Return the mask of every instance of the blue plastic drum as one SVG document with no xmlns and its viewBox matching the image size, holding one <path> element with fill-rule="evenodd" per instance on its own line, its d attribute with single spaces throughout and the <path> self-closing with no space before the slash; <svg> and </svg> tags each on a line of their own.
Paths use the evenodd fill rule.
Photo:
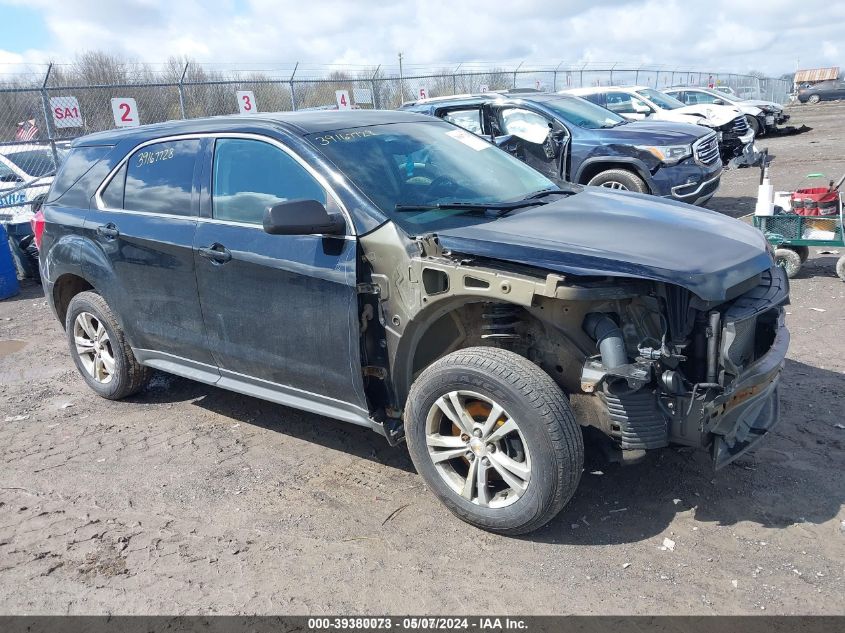
<svg viewBox="0 0 845 633">
<path fill-rule="evenodd" d="M 8 240 L 7 232 L 4 226 L 0 223 L 0 301 L 18 294 L 19 290 L 19 286 L 16 269 Z"/>
</svg>

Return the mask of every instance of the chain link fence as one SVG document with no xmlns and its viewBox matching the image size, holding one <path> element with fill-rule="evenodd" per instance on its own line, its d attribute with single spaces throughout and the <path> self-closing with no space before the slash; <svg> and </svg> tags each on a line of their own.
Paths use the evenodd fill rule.
<svg viewBox="0 0 845 633">
<path fill-rule="evenodd" d="M 350 107 L 391 109 L 422 96 L 431 97 L 519 88 L 555 91 L 572 87 L 604 85 L 644 85 L 656 88 L 684 85 L 731 87 L 740 97 L 785 102 L 792 87 L 789 81 L 746 75 L 692 71 L 659 67 L 628 67 L 618 64 L 596 64 L 504 67 L 491 64 L 462 64 L 450 71 L 411 67 L 406 75 L 401 68 L 384 67 L 332 70 L 327 67 L 299 67 L 247 71 L 215 68 L 209 65 L 170 62 L 160 66 L 118 63 L 107 55 L 92 52 L 73 65 L 53 65 L 12 76 L 0 75 L 0 222 L 11 223 L 29 215 L 40 204 L 71 139 L 102 130 L 181 119 L 232 114 Z"/>
</svg>

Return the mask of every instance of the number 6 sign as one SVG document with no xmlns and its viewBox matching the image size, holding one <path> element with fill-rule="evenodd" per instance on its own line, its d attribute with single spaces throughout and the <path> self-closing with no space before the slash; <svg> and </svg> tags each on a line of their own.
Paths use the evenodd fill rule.
<svg viewBox="0 0 845 633">
<path fill-rule="evenodd" d="M 256 100 L 252 91 L 236 91 L 237 100 L 240 114 L 253 114 L 258 112 Z"/>
<path fill-rule="evenodd" d="M 112 98 L 111 103 L 113 115 L 116 127 L 132 127 L 140 125 L 140 121 L 136 102 L 134 98 Z"/>
</svg>

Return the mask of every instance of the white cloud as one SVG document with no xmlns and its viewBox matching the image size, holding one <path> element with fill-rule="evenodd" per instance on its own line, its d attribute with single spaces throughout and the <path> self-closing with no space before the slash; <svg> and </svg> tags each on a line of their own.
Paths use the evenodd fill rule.
<svg viewBox="0 0 845 633">
<path fill-rule="evenodd" d="M 0 60 L 31 61 L 49 58 L 71 60 L 77 53 L 94 49 L 117 53 L 139 61 L 160 62 L 172 55 L 187 55 L 204 62 L 327 63 L 395 65 L 397 51 L 403 51 L 406 63 L 430 65 L 475 60 L 513 62 L 523 59 L 536 62 L 629 61 L 718 70 L 746 71 L 753 69 L 775 74 L 794 70 L 798 58 L 802 67 L 845 64 L 837 44 L 845 27 L 845 4 L 819 0 L 715 0 L 705 3 L 676 0 L 615 0 L 598 4 L 590 1 L 514 0 L 498 3 L 457 0 L 405 0 L 387 4 L 375 0 L 304 2 L 297 0 L 249 0 L 241 6 L 230 0 L 197 1 L 128 0 L 118 3 L 93 0 L 13 0 L 22 6 L 39 10 L 51 35 L 49 41 L 32 43 L 27 53 L 0 51 Z"/>
</svg>

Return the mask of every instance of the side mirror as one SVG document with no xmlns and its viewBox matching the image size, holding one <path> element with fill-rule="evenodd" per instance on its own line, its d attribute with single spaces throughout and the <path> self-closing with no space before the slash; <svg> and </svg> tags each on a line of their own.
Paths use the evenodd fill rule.
<svg viewBox="0 0 845 633">
<path fill-rule="evenodd" d="M 263 221 L 263 228 L 266 233 L 274 235 L 309 235 L 313 234 L 334 235 L 344 235 L 346 231 L 346 224 L 344 218 L 339 214 L 330 214 L 322 203 L 316 200 L 296 199 L 272 205 L 265 210 Z"/>
<path fill-rule="evenodd" d="M 727 105 L 725 101 L 721 99 L 715 99 L 713 103 L 716 105 Z"/>
</svg>

